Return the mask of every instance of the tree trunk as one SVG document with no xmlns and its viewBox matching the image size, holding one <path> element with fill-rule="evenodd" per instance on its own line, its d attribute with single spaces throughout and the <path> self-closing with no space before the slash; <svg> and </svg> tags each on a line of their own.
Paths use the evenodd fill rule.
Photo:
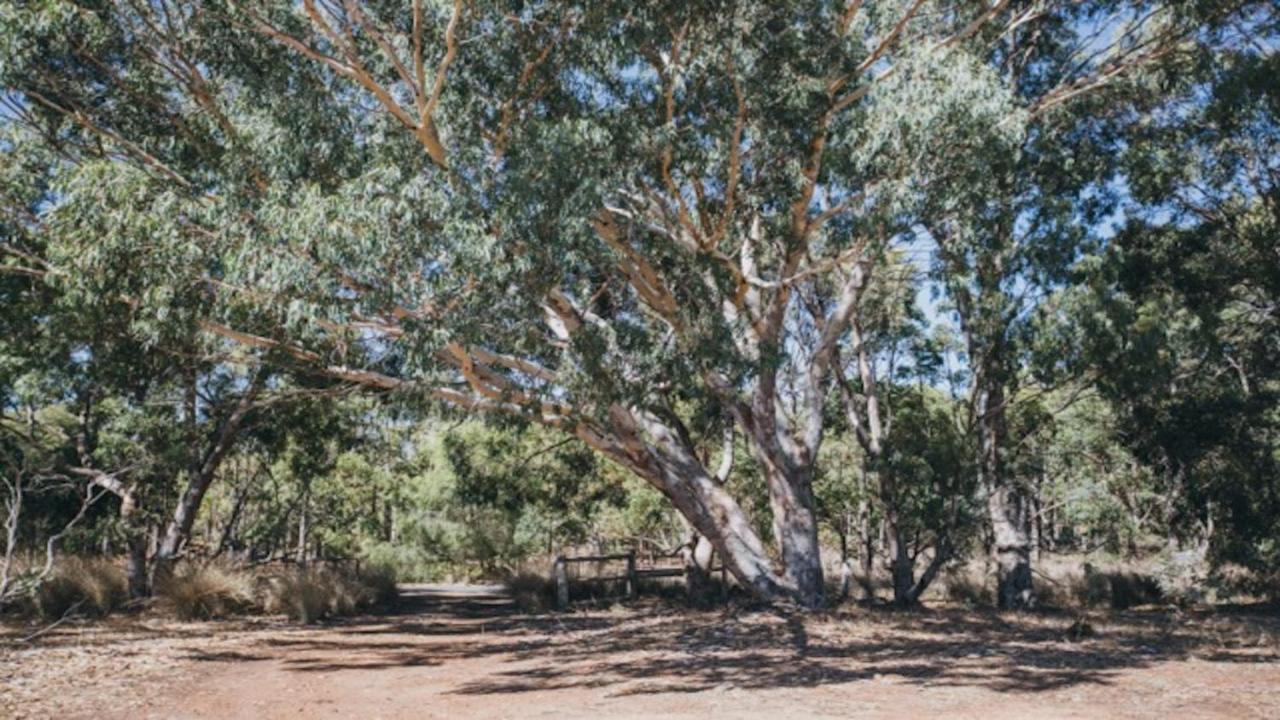
<svg viewBox="0 0 1280 720">
<path fill-rule="evenodd" d="M 307 558 L 306 550 L 308 538 L 309 492 L 304 490 L 299 517 L 297 542 L 296 549 L 296 560 L 299 565 L 305 565 Z"/>
<path fill-rule="evenodd" d="M 156 552 L 153 577 L 166 575 L 190 536 L 191 530 L 203 500 L 221 464 L 235 443 L 245 419 L 251 409 L 265 381 L 265 375 L 260 371 L 255 374 L 249 386 L 237 401 L 235 406 L 218 428 L 211 445 L 198 463 L 193 463 L 186 486 L 162 537 Z"/>
<path fill-rule="evenodd" d="M 801 477 L 779 477 L 769 478 L 774 533 L 782 558 L 784 578 L 789 586 L 794 587 L 797 601 L 807 607 L 820 607 L 824 602 L 825 590 L 817 531 L 817 517 L 814 511 L 811 486 L 804 473 L 795 473 Z"/>
<path fill-rule="evenodd" d="M 1031 567 L 1031 555 L 1032 543 L 1029 530 L 1027 499 L 1015 489 L 1007 486 L 993 489 L 989 497 L 988 504 L 994 538 L 994 549 L 997 579 L 997 601 L 999 609 L 1025 609 L 1034 605 L 1035 597 Z"/>
<path fill-rule="evenodd" d="M 909 552 L 908 544 L 896 524 L 896 512 L 890 511 L 886 517 L 886 534 L 890 556 L 890 566 L 894 604 L 900 607 L 910 607 L 915 601 L 913 590 L 915 586 L 914 567 L 914 559 Z"/>
<path fill-rule="evenodd" d="M 133 599 L 145 598 L 151 594 L 151 590 L 147 559 L 147 538 L 146 527 L 139 515 L 137 504 L 137 486 L 130 486 L 120 498 L 121 503 L 120 516 L 126 535 L 126 574 L 129 597 Z"/>
<path fill-rule="evenodd" d="M 853 531 L 851 514 L 847 508 L 841 513 L 841 517 L 836 529 L 840 546 L 840 588 L 837 603 L 842 603 L 848 599 L 852 593 L 853 569 L 850 562 L 849 541 L 850 535 Z"/>
<path fill-rule="evenodd" d="M 152 583 L 167 577 L 190 535 L 191 530 L 206 492 L 212 480 L 212 474 L 205 476 L 195 476 L 190 478 L 159 541 L 155 554 Z"/>
<path fill-rule="evenodd" d="M 903 608 L 911 607 L 916 601 L 916 597 L 913 591 L 915 587 L 914 562 L 904 550 L 899 549 L 895 555 L 891 565 L 891 569 L 893 589 L 893 601 L 896 606 Z M 902 544 L 898 543 L 901 548 Z"/>
<path fill-rule="evenodd" d="M 936 578 L 942 568 L 950 558 L 950 545 L 945 536 L 939 539 L 932 558 L 922 574 L 917 579 L 914 574 L 916 557 L 911 554 L 906 538 L 900 533 L 892 522 L 888 522 L 888 532 L 894 600 L 896 606 L 906 608 L 916 605 L 923 594 Z"/>
<path fill-rule="evenodd" d="M 1004 476 L 1001 454 L 1005 427 L 1005 401 L 1004 386 L 988 378 L 980 381 L 974 407 L 978 438 L 978 466 L 980 485 L 988 494 L 988 507 L 997 577 L 997 604 L 1000 609 L 1024 609 L 1034 606 L 1035 598 L 1031 566 L 1032 540 L 1030 498 Z"/>
<path fill-rule="evenodd" d="M 127 546 L 126 573 L 128 592 L 131 599 L 138 599 L 148 597 L 151 591 L 147 562 L 147 540 L 144 532 L 130 532 L 126 542 Z"/>
<path fill-rule="evenodd" d="M 948 538 L 944 537 L 938 540 L 932 559 L 911 590 L 910 599 L 911 604 L 915 604 L 936 578 L 940 571 L 951 558 L 951 546 Z"/>
<path fill-rule="evenodd" d="M 813 593 L 813 572 L 804 573 L 799 560 L 810 557 L 821 588 L 821 569 L 817 560 L 816 523 L 806 528 L 793 512 L 782 536 L 784 559 L 790 557 L 793 563 L 790 572 L 778 573 L 765 547 L 742 508 L 698 459 L 689 443 L 665 423 L 641 412 L 615 407 L 611 412 L 610 437 L 592 433 L 589 428 L 578 428 L 581 437 L 659 489 L 695 530 L 708 541 L 743 588 L 764 601 L 790 599 L 809 607 L 820 604 L 821 592 Z M 812 522 L 811 502 L 807 507 Z M 804 552 L 807 546 L 813 548 L 811 553 Z"/>
<path fill-rule="evenodd" d="M 889 566 L 891 577 L 894 604 L 900 607 L 907 607 L 915 603 L 913 589 L 915 585 L 914 566 L 914 557 L 910 554 L 909 541 L 900 527 L 898 507 L 898 494 L 894 476 L 886 470 L 881 470 L 877 475 L 879 493 L 885 506 L 884 523 L 886 546 L 890 560 Z"/>
<path fill-rule="evenodd" d="M 147 565 L 149 542 L 146 524 L 139 511 L 138 486 L 137 481 L 126 484 L 113 475 L 92 470 L 87 468 L 84 472 L 92 477 L 91 483 L 113 493 L 120 501 L 119 517 L 126 536 L 126 577 L 128 594 L 132 600 L 148 597 L 152 589 Z"/>
<path fill-rule="evenodd" d="M 861 575 L 860 581 L 863 589 L 863 599 L 869 602 L 875 599 L 875 591 L 873 578 L 875 558 L 875 539 L 872 529 L 870 505 L 864 498 L 859 504 L 858 530 L 859 534 L 859 567 Z"/>
<path fill-rule="evenodd" d="M 711 566 L 714 553 L 713 545 L 708 539 L 700 534 L 695 533 L 687 544 L 682 548 L 687 598 L 691 605 L 702 606 L 708 603 L 712 594 Z"/>
<path fill-rule="evenodd" d="M 669 480 L 666 491 L 677 509 L 723 558 L 727 568 L 744 587 L 762 599 L 771 600 L 796 595 L 795 589 L 776 573 L 765 547 L 753 530 L 750 520 L 731 497 L 704 475 L 696 475 L 691 479 Z"/>
</svg>

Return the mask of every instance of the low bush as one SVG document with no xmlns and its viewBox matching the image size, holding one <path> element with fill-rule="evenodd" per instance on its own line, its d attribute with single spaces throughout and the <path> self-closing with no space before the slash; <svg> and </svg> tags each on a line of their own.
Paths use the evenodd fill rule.
<svg viewBox="0 0 1280 720">
<path fill-rule="evenodd" d="M 1108 574 L 1087 570 L 1083 572 L 1063 573 L 1057 582 L 1050 581 L 1041 585 L 1047 590 L 1051 590 L 1051 595 L 1047 596 L 1042 592 L 1045 605 L 1061 607 L 1098 608 L 1111 604 L 1111 587 Z"/>
<path fill-rule="evenodd" d="M 1186 605 L 1214 600 L 1212 589 L 1208 581 L 1211 568 L 1205 548 L 1194 548 L 1186 550 L 1166 552 L 1154 559 L 1152 573 L 1157 580 L 1164 596 L 1170 601 L 1180 605 Z"/>
<path fill-rule="evenodd" d="M 539 613 L 546 612 L 555 606 L 555 585 L 552 579 L 546 574 L 527 569 L 521 569 L 511 573 L 503 583 L 517 605 L 522 611 L 530 613 Z"/>
<path fill-rule="evenodd" d="M 398 590 L 397 585 L 398 577 L 393 568 L 389 566 L 376 564 L 362 564 L 355 572 L 357 581 L 364 587 L 368 605 L 374 607 L 387 607 L 393 605 L 398 598 Z"/>
<path fill-rule="evenodd" d="M 261 583 L 261 605 L 266 612 L 282 614 L 300 622 L 313 623 L 327 617 L 346 615 L 393 602 L 396 595 L 394 575 L 387 569 L 379 566 L 357 569 L 338 569 L 326 567 L 292 568 L 266 575 Z"/>
<path fill-rule="evenodd" d="M 1214 568 L 1207 581 L 1213 596 L 1217 601 L 1252 602 L 1265 601 L 1280 602 L 1280 568 L 1248 568 L 1240 565 L 1227 563 Z"/>
<path fill-rule="evenodd" d="M 185 619 L 214 619 L 240 614 L 264 613 L 281 614 L 308 623 L 327 617 L 350 614 L 392 605 L 397 597 L 397 578 L 392 568 L 374 564 L 351 567 L 320 566 L 279 568 L 252 567 L 217 561 L 184 561 L 154 587 L 155 609 Z M 108 559 L 70 556 L 59 559 L 50 575 L 41 582 L 34 582 L 40 568 L 18 568 L 32 585 L 9 598 L 3 611 L 54 621 L 66 615 L 102 617 L 124 606 L 129 600 L 126 576 L 118 563 Z"/>
<path fill-rule="evenodd" d="M 1164 599 L 1164 594 L 1158 580 L 1153 576 L 1137 572 L 1118 571 L 1106 573 L 1110 590 L 1109 599 L 1111 608 L 1122 610 L 1148 604 L 1161 603 Z"/>
<path fill-rule="evenodd" d="M 328 606 L 328 594 L 312 573 L 304 570 L 289 570 L 265 577 L 261 594 L 264 610 L 270 614 L 283 614 L 306 623 L 315 622 L 324 616 Z"/>
<path fill-rule="evenodd" d="M 947 600 L 972 606 L 990 605 L 994 603 L 995 597 L 987 578 L 972 569 L 964 568 L 958 568 L 947 573 L 942 582 L 943 591 Z"/>
<path fill-rule="evenodd" d="M 1108 607 L 1112 609 L 1123 610 L 1143 605 L 1162 602 L 1165 598 L 1160 582 L 1155 576 L 1130 567 L 1115 567 L 1097 570 L 1091 563 L 1085 562 L 1081 571 L 1059 569 L 1051 574 L 1042 574 L 1037 585 L 1037 593 L 1041 604 L 1050 607 L 1088 609 Z"/>
<path fill-rule="evenodd" d="M 123 605 L 128 601 L 127 581 L 121 568 L 111 560 L 100 558 L 67 557 L 59 561 L 50 575 L 35 588 L 30 601 L 36 614 L 46 619 L 57 619 L 72 611 L 89 616 L 102 617 Z"/>
<path fill-rule="evenodd" d="M 255 601 L 255 581 L 251 572 L 226 563 L 211 562 L 207 563 L 189 563 L 181 566 L 166 580 L 154 589 L 158 600 L 176 615 L 185 619 L 206 619 L 222 617 L 252 609 Z"/>
</svg>

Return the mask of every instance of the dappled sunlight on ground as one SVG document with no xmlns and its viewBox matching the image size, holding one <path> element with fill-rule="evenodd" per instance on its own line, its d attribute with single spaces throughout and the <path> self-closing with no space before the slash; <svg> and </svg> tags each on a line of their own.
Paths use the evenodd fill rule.
<svg viewBox="0 0 1280 720">
<path fill-rule="evenodd" d="M 1280 708 L 1280 619 L 1273 609 L 1183 612 L 1159 610 L 1090 614 L 1093 636 L 1072 640 L 1069 629 L 1079 616 L 1063 613 L 1015 615 L 948 607 L 912 612 L 852 609 L 808 616 L 739 608 L 694 612 L 656 602 L 564 614 L 526 616 L 497 594 L 445 594 L 411 591 L 399 612 L 307 627 L 260 619 L 186 624 L 143 617 L 61 628 L 33 643 L 17 643 L 10 631 L 3 652 L 6 711 L 33 717 L 293 717 L 317 714 L 395 717 L 492 717 L 705 716 L 710 713 L 747 717 L 920 715 L 927 712 L 996 717 L 1019 715 L 1149 717 L 1192 714 L 1198 717 L 1279 717 Z"/>
</svg>

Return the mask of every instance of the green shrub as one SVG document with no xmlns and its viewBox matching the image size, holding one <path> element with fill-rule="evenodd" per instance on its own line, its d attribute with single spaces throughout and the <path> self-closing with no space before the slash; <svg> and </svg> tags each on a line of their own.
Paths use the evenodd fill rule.
<svg viewBox="0 0 1280 720">
<path fill-rule="evenodd" d="M 385 568 L 399 580 L 409 582 L 438 582 L 459 579 L 471 579 L 475 573 L 466 567 L 466 562 L 448 561 L 435 557 L 422 545 L 395 545 L 384 542 L 369 542 L 361 546 L 359 555 L 363 563 Z"/>
<path fill-rule="evenodd" d="M 166 580 L 155 589 L 156 597 L 178 616 L 187 619 L 206 619 L 220 617 L 252 609 L 255 597 L 255 584 L 252 573 L 225 563 L 214 563 L 198 564 L 190 563 L 180 567 Z"/>
<path fill-rule="evenodd" d="M 397 575 L 394 569 L 388 565 L 376 564 L 362 564 L 355 574 L 355 579 L 363 589 L 363 594 L 365 605 L 375 607 L 386 607 L 394 604 L 398 598 Z"/>
<path fill-rule="evenodd" d="M 1155 560 L 1152 573 L 1158 584 L 1163 596 L 1171 602 L 1182 605 L 1203 602 L 1213 599 L 1209 579 L 1211 565 L 1202 548 L 1163 553 Z"/>
</svg>

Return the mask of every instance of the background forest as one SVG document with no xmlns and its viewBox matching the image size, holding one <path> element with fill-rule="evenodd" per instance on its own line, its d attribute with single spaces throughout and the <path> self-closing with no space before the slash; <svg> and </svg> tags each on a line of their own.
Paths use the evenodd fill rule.
<svg viewBox="0 0 1280 720">
<path fill-rule="evenodd" d="M 910 605 L 936 597 L 1022 609 L 1040 604 L 1227 601 L 1280 595 L 1280 13 L 1273 2 L 854 1 L 621 3 L 26 1 L 0 3 L 0 455 L 5 535 L 0 604 L 21 609 L 79 561 L 116 566 L 130 598 L 145 599 L 194 567 L 356 564 L 407 580 L 512 580 L 564 554 L 632 549 L 679 555 L 693 575 L 723 566 L 745 594 L 814 607 L 854 597 Z"/>
</svg>

